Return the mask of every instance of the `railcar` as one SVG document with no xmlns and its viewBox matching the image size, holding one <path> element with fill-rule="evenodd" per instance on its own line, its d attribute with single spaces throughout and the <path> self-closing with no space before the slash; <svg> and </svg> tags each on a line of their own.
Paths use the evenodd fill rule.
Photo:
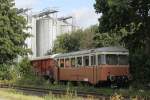
<svg viewBox="0 0 150 100">
<path fill-rule="evenodd" d="M 129 63 L 128 59 L 129 53 L 127 49 L 120 47 L 102 47 L 104 48 L 99 48 L 95 49 L 85 50 L 74 52 L 62 54 L 52 55 L 54 56 L 49 56 L 49 57 L 54 64 L 51 64 L 52 71 L 47 71 L 50 73 L 46 75 L 48 75 L 52 76 L 53 79 L 57 81 L 65 81 L 82 82 L 86 82 L 94 85 L 104 83 L 110 83 L 108 84 L 114 83 L 121 84 L 125 84 L 128 82 L 130 73 L 129 72 Z M 41 65 L 44 67 L 45 67 L 45 65 Z M 47 72 L 45 71 L 50 70 L 48 69 L 44 71 Z M 42 73 L 42 72 L 43 71 L 39 72 Z"/>
</svg>

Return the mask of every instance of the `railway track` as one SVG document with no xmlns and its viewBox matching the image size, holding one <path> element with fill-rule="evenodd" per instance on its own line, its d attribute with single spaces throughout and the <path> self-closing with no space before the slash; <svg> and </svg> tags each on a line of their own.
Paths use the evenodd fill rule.
<svg viewBox="0 0 150 100">
<path fill-rule="evenodd" d="M 18 91 L 23 92 L 23 93 L 29 95 L 33 95 L 31 94 L 38 96 L 45 96 L 49 94 L 54 94 L 52 95 L 60 96 L 70 94 L 80 97 L 87 98 L 92 98 L 92 100 L 111 100 L 110 97 L 110 95 L 106 95 L 94 92 L 84 92 L 76 91 L 78 92 L 64 90 L 58 89 L 47 89 L 41 88 L 29 87 L 21 86 L 6 84 L 0 84 L 0 88 L 10 89 L 14 89 Z M 146 100 L 150 100 L 150 97 L 146 97 L 145 99 L 138 98 L 140 99 L 131 99 L 131 98 L 126 96 L 123 100 Z M 118 100 L 122 100 L 123 99 L 116 99 Z M 115 99 L 111 99 L 114 100 L 115 100 Z M 87 100 L 86 98 L 85 100 Z"/>
<path fill-rule="evenodd" d="M 26 95 L 26 93 L 30 94 L 30 93 L 35 95 L 40 96 L 46 95 L 50 93 L 54 95 L 66 95 L 70 93 L 71 95 L 71 93 L 76 95 L 77 96 L 85 98 L 95 98 L 97 100 L 110 100 L 110 96 L 108 95 L 106 95 L 94 92 L 82 92 L 78 91 L 76 92 L 67 90 L 55 89 L 56 90 L 52 89 L 37 88 L 33 87 L 27 87 L 14 85 L 4 84 L 0 84 L 0 88 L 4 88 L 15 89 L 19 91 L 25 92 Z"/>
</svg>

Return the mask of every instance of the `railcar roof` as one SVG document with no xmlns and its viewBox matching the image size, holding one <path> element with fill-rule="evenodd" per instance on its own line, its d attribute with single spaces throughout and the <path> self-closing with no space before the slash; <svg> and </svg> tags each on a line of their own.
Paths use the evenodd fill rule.
<svg viewBox="0 0 150 100">
<path fill-rule="evenodd" d="M 86 54 L 90 53 L 103 52 L 128 52 L 128 50 L 122 47 L 104 47 L 100 48 L 94 49 L 85 50 L 74 52 L 68 53 L 60 54 L 53 56 L 54 58 L 63 57 L 72 56 Z"/>
</svg>

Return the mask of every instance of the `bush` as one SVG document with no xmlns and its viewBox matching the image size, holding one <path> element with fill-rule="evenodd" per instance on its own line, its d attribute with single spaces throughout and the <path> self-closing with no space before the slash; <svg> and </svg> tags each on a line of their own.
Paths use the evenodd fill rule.
<svg viewBox="0 0 150 100">
<path fill-rule="evenodd" d="M 18 64 L 19 66 L 19 72 L 21 76 L 27 76 L 25 75 L 30 76 L 32 73 L 33 75 L 33 68 L 31 64 L 29 59 L 27 58 L 26 58 L 22 59 L 22 61 Z"/>
<path fill-rule="evenodd" d="M 44 87 L 42 86 L 47 87 L 49 86 L 49 82 L 43 79 L 45 78 L 38 76 L 37 77 L 34 73 L 33 68 L 31 64 L 29 59 L 28 58 L 24 58 L 20 63 L 11 65 L 5 64 L 0 65 L 0 78 L 1 82 L 7 83 L 11 83 L 16 85 L 27 86 L 35 86 L 40 87 L 38 86 Z"/>
<path fill-rule="evenodd" d="M 8 81 L 12 80 L 15 80 L 17 77 L 18 76 L 17 73 L 16 67 L 13 65 L 2 64 L 1 66 L 0 64 L 0 80 L 10 80 Z"/>
<path fill-rule="evenodd" d="M 132 74 L 134 83 L 135 83 L 134 85 L 136 88 L 141 87 L 148 84 L 150 81 L 150 76 L 149 78 L 150 74 L 150 59 L 149 55 L 146 55 L 141 52 L 133 54 L 130 56 L 131 61 L 130 59 L 131 68 L 130 66 L 131 70 L 130 68 Z"/>
<path fill-rule="evenodd" d="M 45 78 L 33 75 L 29 76 L 30 75 L 26 76 L 28 75 L 24 76 L 18 79 L 15 84 L 20 86 L 24 86 L 35 87 L 48 88 L 49 84 L 49 82 L 43 79 Z"/>
<path fill-rule="evenodd" d="M 18 65 L 19 76 L 21 76 L 16 80 L 15 84 L 23 86 L 38 86 L 36 87 L 43 86 L 48 86 L 49 83 L 47 83 L 49 82 L 43 79 L 45 78 L 35 75 L 33 68 L 33 66 L 31 64 L 29 59 L 27 58 L 25 58 L 23 59 L 22 60 Z"/>
</svg>

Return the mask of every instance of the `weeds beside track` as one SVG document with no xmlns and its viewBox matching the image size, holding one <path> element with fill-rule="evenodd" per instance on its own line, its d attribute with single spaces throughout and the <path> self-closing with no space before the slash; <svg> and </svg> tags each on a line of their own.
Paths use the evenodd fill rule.
<svg viewBox="0 0 150 100">
<path fill-rule="evenodd" d="M 68 89 L 64 90 L 58 89 L 46 89 L 42 88 L 30 87 L 20 86 L 8 84 L 0 84 L 0 88 L 6 88 L 18 90 L 20 91 L 20 90 L 24 92 L 28 92 L 29 95 L 31 93 L 32 95 L 34 91 L 34 94 L 37 94 L 37 96 L 40 96 L 49 94 L 58 95 L 56 96 L 61 95 L 67 95 L 69 94 L 85 98 L 90 98 L 88 97 L 93 98 L 105 100 L 110 100 L 110 95 L 106 95 L 94 92 L 89 92 L 73 91 Z"/>
</svg>

